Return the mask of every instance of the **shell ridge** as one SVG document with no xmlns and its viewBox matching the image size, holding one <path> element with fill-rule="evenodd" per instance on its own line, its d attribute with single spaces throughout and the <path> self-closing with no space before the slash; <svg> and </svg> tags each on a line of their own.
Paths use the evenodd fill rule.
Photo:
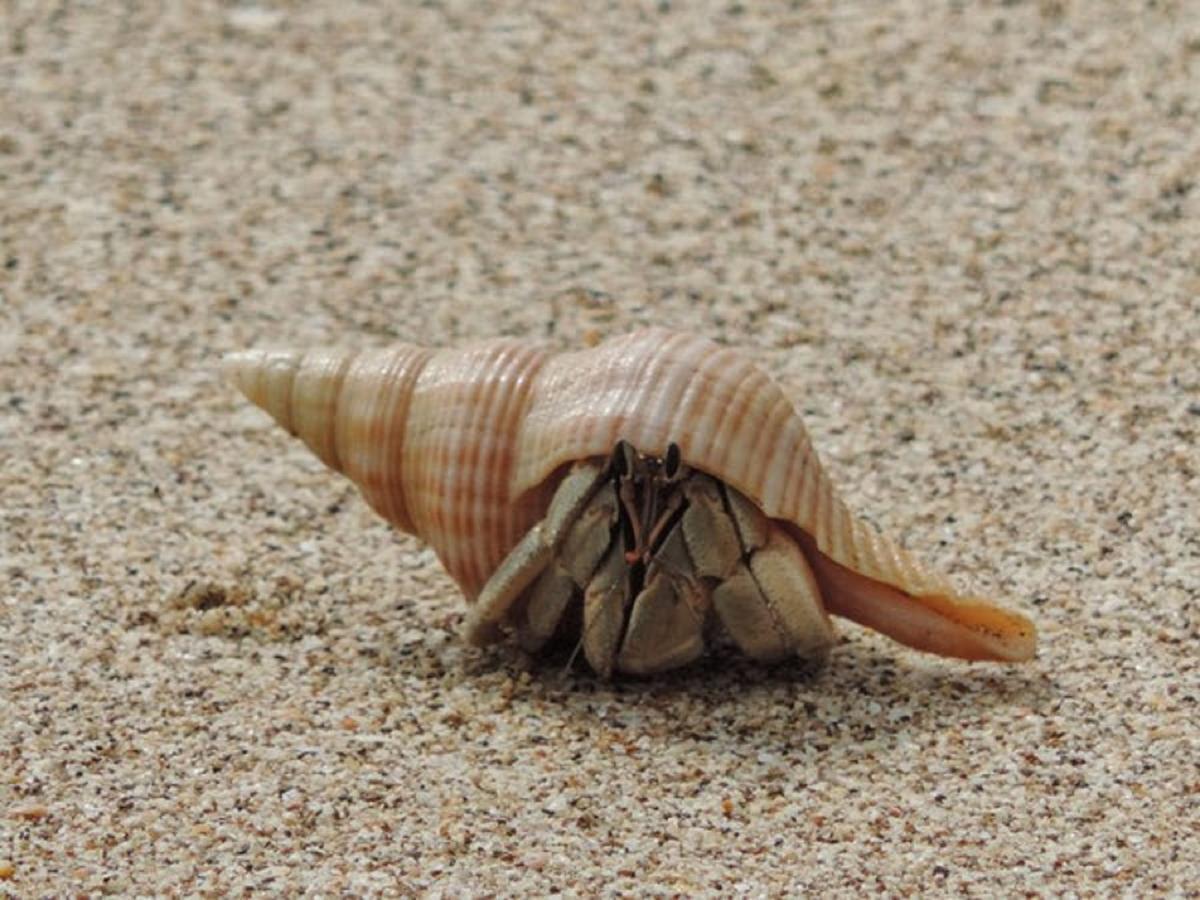
<svg viewBox="0 0 1200 900">
<path fill-rule="evenodd" d="M 716 435 L 720 425 L 721 411 L 717 404 L 719 392 L 709 368 L 702 366 L 696 369 L 693 376 L 687 383 L 684 394 L 673 411 L 672 421 L 668 430 L 673 441 L 679 435 L 688 434 L 695 443 L 697 455 L 708 456 L 716 444 Z M 693 413 L 688 417 L 687 410 Z"/>
<path fill-rule="evenodd" d="M 415 533 L 417 528 L 409 482 L 413 461 L 408 451 L 408 433 L 412 419 L 411 412 L 420 380 L 433 357 L 434 353 L 417 351 L 413 358 L 397 360 L 388 371 L 398 380 L 390 396 L 381 396 L 374 414 L 384 419 L 382 465 L 397 467 L 391 477 L 384 477 L 381 487 L 384 492 L 383 498 L 397 516 L 409 524 L 409 530 Z"/>
<path fill-rule="evenodd" d="M 773 404 L 764 412 L 764 424 L 758 439 L 759 447 L 764 450 L 753 457 L 761 462 L 758 480 L 763 484 L 762 491 L 765 496 L 782 498 L 783 486 L 782 480 L 786 473 L 786 460 L 795 457 L 795 444 L 786 433 L 786 426 L 794 414 L 794 408 L 786 396 L 781 393 L 774 398 Z"/>
<path fill-rule="evenodd" d="M 313 430 L 312 437 L 302 435 L 307 445 L 331 468 L 339 472 L 343 471 L 335 439 L 335 433 L 341 390 L 353 355 L 344 352 L 323 354 L 319 352 L 304 354 L 297 370 L 297 376 L 292 380 L 291 402 L 293 410 L 292 419 L 298 431 Z M 297 410 L 322 393 L 323 408 L 310 429 L 303 428 Z M 312 375 L 312 383 L 305 377 L 309 371 Z"/>
<path fill-rule="evenodd" d="M 738 490 L 744 492 L 743 487 L 748 486 L 749 480 L 746 475 L 749 464 L 748 453 L 739 453 L 739 442 L 734 438 L 742 432 L 746 418 L 753 406 L 757 384 L 752 370 L 747 370 L 744 377 L 740 377 L 735 380 L 727 379 L 732 385 L 723 392 L 727 397 L 714 431 L 713 448 L 715 452 L 709 465 L 702 467 L 718 478 L 724 477 L 731 481 Z M 719 372 L 716 379 L 717 386 L 723 383 Z"/>
<path fill-rule="evenodd" d="M 414 523 L 405 474 L 410 469 L 407 445 L 409 420 L 414 395 L 421 376 L 433 356 L 432 352 L 426 351 L 417 353 L 411 372 L 405 372 L 406 387 L 403 410 L 393 414 L 394 420 L 392 428 L 388 432 L 388 454 L 386 458 L 397 460 L 399 471 L 397 488 L 393 494 L 397 513 L 405 522 Z"/>
<path fill-rule="evenodd" d="M 299 436 L 295 424 L 295 409 L 292 403 L 292 394 L 297 374 L 304 358 L 303 354 L 288 354 L 275 357 L 269 370 L 267 384 L 271 397 L 271 408 L 279 410 L 284 419 L 279 422 L 290 435 Z"/>
<path fill-rule="evenodd" d="M 687 365 L 685 361 L 673 359 L 670 348 L 664 346 L 663 351 L 659 356 L 662 361 L 660 378 L 647 398 L 651 421 L 662 424 L 654 439 L 665 451 L 666 445 L 675 440 L 685 430 L 680 422 L 682 411 L 695 409 L 686 402 L 689 386 L 695 381 L 697 369 Z"/>
<path fill-rule="evenodd" d="M 518 420 L 526 408 L 526 400 L 547 357 L 544 349 L 510 339 L 474 343 L 459 350 L 439 351 L 423 372 L 411 417 L 422 421 L 407 433 L 406 456 L 411 457 L 412 510 L 416 533 L 430 544 L 467 597 L 473 599 L 486 579 L 535 520 L 529 505 L 512 503 Z"/>
<path fill-rule="evenodd" d="M 651 346 L 649 338 L 656 335 L 651 332 L 645 332 L 646 340 L 630 342 L 632 350 L 640 345 L 653 351 L 635 356 L 636 364 L 631 377 L 625 378 L 626 383 L 621 392 L 620 400 L 614 397 L 614 405 L 619 412 L 621 423 L 617 432 L 613 437 L 653 446 L 661 442 L 665 428 L 660 424 L 663 420 L 661 409 L 653 410 L 656 400 L 660 402 L 667 392 L 664 388 L 664 381 L 668 384 L 672 381 L 670 361 L 667 350 L 677 336 L 670 336 L 656 348 Z M 652 406 L 651 414 L 647 418 L 647 424 L 657 432 L 644 437 L 629 432 L 629 421 L 645 412 L 643 408 L 648 405 Z M 611 373 L 619 379 L 623 377 L 626 366 L 626 354 L 620 354 L 611 361 Z"/>
<path fill-rule="evenodd" d="M 417 382 L 432 353 L 413 345 L 404 344 L 364 351 L 354 355 L 342 384 L 338 405 L 334 444 L 345 473 L 355 482 L 367 503 L 403 531 L 415 534 L 415 525 L 411 512 L 405 481 L 410 462 L 405 451 L 405 436 Z"/>
<path fill-rule="evenodd" d="M 492 533 L 493 538 L 480 580 L 480 586 L 491 572 L 542 515 L 545 507 L 538 497 L 518 498 L 514 493 L 513 477 L 517 464 L 517 434 L 529 411 L 540 375 L 550 357 L 547 349 L 519 344 L 522 353 L 513 357 L 512 364 L 505 377 L 509 386 L 501 414 L 500 433 L 509 439 L 499 443 L 498 476 L 494 483 L 497 519 Z"/>
</svg>

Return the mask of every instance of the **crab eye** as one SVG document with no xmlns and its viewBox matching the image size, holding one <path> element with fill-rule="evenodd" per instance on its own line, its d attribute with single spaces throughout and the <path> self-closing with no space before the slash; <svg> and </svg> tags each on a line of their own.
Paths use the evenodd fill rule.
<svg viewBox="0 0 1200 900">
<path fill-rule="evenodd" d="M 623 439 L 619 439 L 615 444 L 612 457 L 613 474 L 619 479 L 626 479 L 632 476 L 635 470 L 636 451 L 631 444 Z"/>
<path fill-rule="evenodd" d="M 673 480 L 679 475 L 682 465 L 681 451 L 677 444 L 673 442 L 668 445 L 666 453 L 663 460 L 663 472 L 667 480 Z"/>
</svg>

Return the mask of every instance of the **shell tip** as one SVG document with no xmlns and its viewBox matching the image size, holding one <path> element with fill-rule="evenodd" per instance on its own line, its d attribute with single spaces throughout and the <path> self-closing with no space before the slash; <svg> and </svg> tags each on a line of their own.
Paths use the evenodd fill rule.
<svg viewBox="0 0 1200 900">
<path fill-rule="evenodd" d="M 222 376 L 225 381 L 245 393 L 246 376 L 255 355 L 254 351 L 236 351 L 225 354 L 222 358 L 220 363 Z"/>
<path fill-rule="evenodd" d="M 246 350 L 229 353 L 223 357 L 221 366 L 224 379 L 237 388 L 247 399 L 267 412 L 287 430 L 292 431 L 291 387 L 303 355 L 291 351 Z"/>
</svg>

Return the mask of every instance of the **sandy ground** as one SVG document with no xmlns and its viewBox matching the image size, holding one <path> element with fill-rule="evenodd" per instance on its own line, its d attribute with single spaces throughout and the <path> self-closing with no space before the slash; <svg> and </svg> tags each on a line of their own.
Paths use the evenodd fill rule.
<svg viewBox="0 0 1200 900">
<path fill-rule="evenodd" d="M 828 894 L 1197 896 L 1200 879 L 1200 534 L 1197 523 L 1200 414 L 1200 15 L 1191 2 L 677 4 L 312 3 L 301 8 L 204 3 L 55 5 L 20 1 L 0 7 L 0 886 L 12 896 L 296 894 Z M 500 647 L 475 652 L 456 636 L 465 605 L 429 550 L 378 521 L 353 490 L 218 379 L 220 354 L 247 346 L 378 346 L 395 339 L 442 345 L 500 333 L 571 346 L 649 323 L 694 330 L 749 349 L 792 395 L 850 504 L 958 579 L 1035 617 L 1043 633 L 1039 660 L 1022 668 L 931 659 L 846 623 L 827 670 L 759 667 L 727 652 L 669 678 L 611 683 Z"/>
</svg>

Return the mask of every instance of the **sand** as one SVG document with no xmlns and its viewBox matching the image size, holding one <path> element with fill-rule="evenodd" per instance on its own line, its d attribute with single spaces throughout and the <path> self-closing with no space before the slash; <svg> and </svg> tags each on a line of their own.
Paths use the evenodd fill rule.
<svg viewBox="0 0 1200 900">
<path fill-rule="evenodd" d="M 1197 514 L 1200 417 L 1200 27 L 1192 3 L 903 3 L 773 4 L 304 4 L 5 5 L 0 23 L 0 889 L 13 896 L 446 895 L 1054 895 L 1197 896 L 1200 882 L 1200 531 Z M 1042 631 L 1039 659 L 1016 668 L 929 658 L 846 623 L 826 669 L 759 666 L 726 651 L 669 677 L 611 682 L 500 646 L 477 652 L 457 636 L 465 604 L 427 547 L 378 521 L 354 491 L 219 379 L 220 355 L 245 346 L 451 345 L 501 333 L 572 347 L 649 323 L 696 331 L 750 351 L 788 390 L 849 504 L 969 587 L 1033 616 Z"/>
</svg>

